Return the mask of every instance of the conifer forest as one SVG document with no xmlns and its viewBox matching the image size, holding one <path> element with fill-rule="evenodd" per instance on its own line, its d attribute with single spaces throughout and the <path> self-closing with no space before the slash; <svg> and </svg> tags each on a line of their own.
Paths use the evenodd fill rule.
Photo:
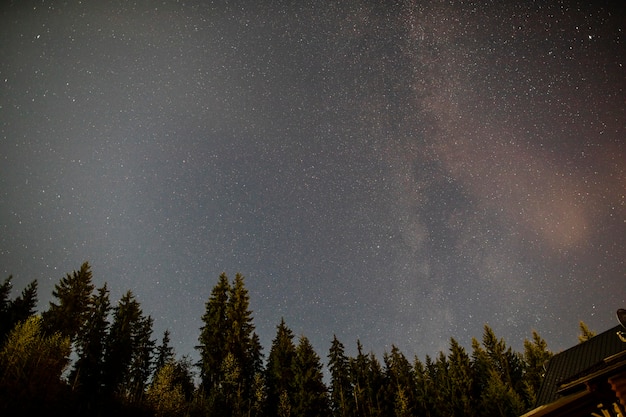
<svg viewBox="0 0 626 417">
<path fill-rule="evenodd" d="M 32 281 L 14 298 L 11 276 L 0 284 L 0 415 L 127 416 L 303 417 L 440 416 L 517 416 L 532 408 L 542 380 L 543 365 L 552 356 L 545 341 L 535 332 L 525 341 L 523 352 L 514 351 L 486 325 L 481 336 L 473 339 L 470 351 L 451 337 L 448 351 L 439 353 L 436 357 L 407 358 L 396 346 L 379 358 L 356 340 L 357 354 L 353 357 L 346 355 L 344 342 L 334 337 L 327 352 L 316 352 L 306 336 L 295 337 L 285 317 L 276 327 L 276 333 L 269 349 L 262 346 L 256 333 L 244 277 L 238 273 L 232 280 L 225 274 L 220 275 L 206 302 L 196 348 L 200 359 L 196 362 L 175 352 L 168 331 L 161 335 L 153 335 L 153 318 L 144 312 L 139 301 L 130 290 L 118 300 L 111 300 L 108 285 L 96 288 L 88 262 L 65 276 L 55 285 L 52 300 L 45 311 L 37 312 L 37 281 Z"/>
</svg>

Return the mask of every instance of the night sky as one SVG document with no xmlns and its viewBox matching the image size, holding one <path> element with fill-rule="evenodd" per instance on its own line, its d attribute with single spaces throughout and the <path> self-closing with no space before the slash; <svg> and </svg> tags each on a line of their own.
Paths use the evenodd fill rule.
<svg viewBox="0 0 626 417">
<path fill-rule="evenodd" d="M 39 280 L 39 310 L 46 309 L 59 279 L 89 260 L 97 287 L 108 281 L 113 304 L 129 288 L 155 322 L 155 339 L 170 328 L 176 353 L 194 356 L 205 303 L 221 272 L 245 275 L 256 327 L 266 356 L 282 316 L 296 335 L 306 335 L 324 359 L 335 333 L 352 356 L 359 338 L 366 350 L 381 355 L 395 344 L 410 358 L 446 352 L 452 336 L 467 348 L 487 323 L 517 351 L 535 328 L 554 352 L 576 344 L 580 319 L 599 332 L 616 325 L 615 311 L 626 304 L 626 7 L 619 2 L 465 1 L 165 1 L 109 2 L 3 1 L 0 20 L 0 278 L 14 275 L 14 297 L 33 279 Z"/>
</svg>

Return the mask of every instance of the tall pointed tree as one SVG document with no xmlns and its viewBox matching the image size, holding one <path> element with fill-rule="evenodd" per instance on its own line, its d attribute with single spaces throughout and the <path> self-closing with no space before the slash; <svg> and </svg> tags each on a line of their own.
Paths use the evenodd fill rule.
<svg viewBox="0 0 626 417">
<path fill-rule="evenodd" d="M 296 349 L 292 367 L 294 376 L 293 413 L 298 416 L 307 417 L 327 417 L 330 413 L 330 406 L 327 389 L 323 381 L 322 365 L 319 357 L 314 350 L 312 345 L 306 337 L 301 336 Z"/>
<path fill-rule="evenodd" d="M 540 337 L 536 331 L 532 331 L 532 342 L 527 339 L 524 342 L 524 355 L 525 369 L 524 378 L 526 394 L 525 398 L 526 406 L 528 409 L 535 404 L 537 394 L 543 380 L 544 366 L 553 355 L 548 349 L 546 341 Z"/>
<path fill-rule="evenodd" d="M 273 341 L 268 358 L 266 370 L 267 398 L 267 415 L 277 415 L 278 413 L 281 396 L 285 397 L 283 400 L 283 411 L 287 405 L 292 406 L 294 381 L 293 366 L 296 350 L 293 340 L 293 332 L 286 325 L 283 318 L 277 328 L 276 336 Z"/>
<path fill-rule="evenodd" d="M 57 331 L 73 340 L 83 325 L 87 317 L 92 293 L 94 289 L 92 282 L 92 273 L 88 262 L 84 262 L 81 266 L 80 270 L 67 275 L 56 284 L 53 290 L 52 294 L 59 304 L 50 301 L 50 308 L 42 315 L 45 331 L 50 334 Z"/>
<path fill-rule="evenodd" d="M 227 346 L 227 352 L 231 354 L 236 362 L 240 370 L 238 384 L 243 395 L 248 399 L 251 395 L 255 372 L 258 363 L 261 359 L 260 344 L 257 344 L 258 340 L 254 332 L 252 312 L 249 308 L 249 295 L 244 283 L 244 278 L 241 274 L 237 273 L 229 292 L 229 297 L 227 307 L 227 319 L 230 326 L 228 331 Z"/>
<path fill-rule="evenodd" d="M 18 297 L 17 297 L 10 303 L 9 312 L 9 317 L 10 328 L 34 315 L 38 299 L 37 296 L 38 283 L 35 279 L 27 285 Z"/>
<path fill-rule="evenodd" d="M 449 365 L 450 393 L 451 395 L 449 400 L 451 405 L 453 415 L 472 417 L 473 413 L 472 395 L 473 377 L 470 357 L 462 346 L 453 338 L 450 339 L 450 352 L 448 357 Z"/>
<path fill-rule="evenodd" d="M 353 413 L 353 400 L 354 396 L 352 386 L 350 382 L 350 372 L 349 359 L 345 354 L 345 347 L 334 334 L 328 357 L 329 361 L 328 364 L 331 376 L 330 397 L 333 415 L 336 417 L 347 417 Z"/>
<path fill-rule="evenodd" d="M 228 302 L 229 294 L 231 290 L 229 281 L 225 273 L 222 273 L 205 306 L 205 312 L 202 318 L 203 325 L 200 332 L 198 349 L 200 354 L 200 360 L 199 364 L 200 370 L 201 387 L 207 397 L 220 385 L 223 379 L 222 366 L 227 350 L 227 338 L 230 328 L 228 317 Z"/>
<path fill-rule="evenodd" d="M 156 349 L 155 359 L 154 366 L 155 370 L 155 374 L 167 363 L 174 361 L 175 357 L 174 349 L 171 345 L 170 334 L 170 330 L 165 330 L 162 339 L 161 343 Z"/>
<path fill-rule="evenodd" d="M 87 314 L 84 324 L 76 339 L 76 347 L 78 358 L 70 375 L 70 382 L 74 388 L 89 396 L 97 397 L 100 393 L 103 382 L 105 363 L 105 350 L 109 324 L 109 316 L 111 309 L 109 293 L 106 283 L 92 295 Z"/>
<path fill-rule="evenodd" d="M 134 331 L 141 318 L 142 314 L 139 303 L 130 290 L 124 294 L 113 311 L 113 319 L 107 339 L 106 344 L 104 363 L 104 380 L 105 388 L 108 393 L 116 393 L 126 397 L 124 384 L 133 356 L 135 345 Z"/>
<path fill-rule="evenodd" d="M 12 288 L 12 276 L 8 276 L 3 282 L 0 286 L 0 348 L 6 336 L 11 329 L 12 325 L 11 320 L 11 315 L 10 311 L 11 303 L 10 296 Z"/>
<path fill-rule="evenodd" d="M 142 398 L 144 392 L 153 369 L 153 356 L 155 348 L 155 340 L 152 339 L 152 332 L 153 320 L 151 316 L 145 316 L 141 315 L 138 321 L 134 324 L 133 335 L 133 350 L 126 381 L 127 390 L 129 398 L 134 402 L 139 402 Z"/>
<path fill-rule="evenodd" d="M 415 402 L 416 390 L 415 380 L 412 366 L 397 346 L 393 345 L 390 354 L 385 354 L 384 361 L 385 365 L 386 385 L 387 391 L 385 394 L 386 400 L 387 413 L 390 414 L 395 410 L 397 415 L 407 416 L 412 414 Z M 392 404 L 394 410 L 391 409 Z"/>
</svg>

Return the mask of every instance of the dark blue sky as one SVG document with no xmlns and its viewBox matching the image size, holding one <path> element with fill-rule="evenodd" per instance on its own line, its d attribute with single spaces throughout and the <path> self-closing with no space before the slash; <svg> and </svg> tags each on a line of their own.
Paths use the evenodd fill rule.
<svg viewBox="0 0 626 417">
<path fill-rule="evenodd" d="M 128 288 L 136 294 L 145 312 L 155 317 L 155 337 L 169 327 L 178 353 L 194 355 L 204 304 L 220 273 L 245 275 L 257 329 L 267 353 L 281 316 L 296 333 L 307 335 L 323 358 L 335 333 L 353 354 L 357 339 L 379 355 L 396 343 L 406 355 L 423 357 L 447 349 L 450 336 L 468 347 L 486 323 L 517 350 L 535 328 L 556 352 L 575 343 L 580 319 L 599 332 L 614 325 L 616 308 L 626 307 L 626 94 L 626 11 L 610 2 L 506 2 L 399 2 L 395 5 L 353 0 L 344 2 L 164 2 L 17 2 L 1 6 L 0 28 L 0 273 L 13 274 L 16 291 L 34 279 L 40 280 L 40 309 L 46 309 L 54 283 L 88 259 L 97 285 L 108 281 L 114 303 Z"/>
</svg>

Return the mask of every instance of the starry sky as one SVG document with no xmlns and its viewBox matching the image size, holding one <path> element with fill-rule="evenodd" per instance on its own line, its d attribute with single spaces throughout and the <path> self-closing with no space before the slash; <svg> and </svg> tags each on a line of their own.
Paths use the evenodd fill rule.
<svg viewBox="0 0 626 417">
<path fill-rule="evenodd" d="M 448 349 L 450 336 L 468 348 L 487 323 L 517 351 L 535 328 L 554 352 L 576 344 L 580 319 L 599 332 L 616 325 L 615 310 L 626 305 L 626 6 L 607 1 L 286 1 L 82 1 L 3 1 L 0 17 L 0 266 L 3 279 L 13 274 L 15 295 L 33 278 L 39 281 L 39 309 L 46 309 L 59 279 L 89 260 L 97 287 L 108 281 L 113 303 L 129 288 L 155 321 L 155 339 L 170 328 L 177 353 L 194 356 L 205 303 L 220 273 L 245 275 L 256 327 L 266 356 L 281 316 L 296 335 L 306 335 L 324 359 L 334 333 L 354 355 L 358 338 L 366 350 L 381 355 L 395 344 L 409 357 L 431 355 Z"/>
</svg>

